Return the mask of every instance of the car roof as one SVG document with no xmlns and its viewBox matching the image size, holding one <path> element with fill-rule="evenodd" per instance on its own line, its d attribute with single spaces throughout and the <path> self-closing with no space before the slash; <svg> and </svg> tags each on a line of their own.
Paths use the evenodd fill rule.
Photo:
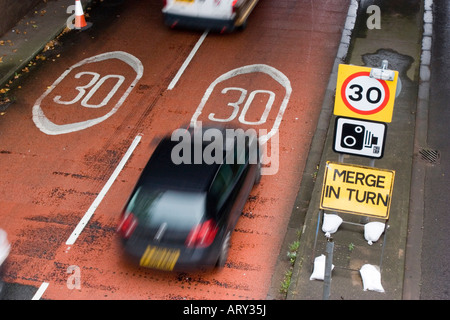
<svg viewBox="0 0 450 320">
<path fill-rule="evenodd" d="M 208 191 L 210 185 L 214 177 L 220 166 L 220 163 L 206 164 L 207 163 L 196 164 L 192 163 L 188 164 L 183 163 L 179 164 L 175 164 L 172 160 L 171 155 L 172 149 L 180 142 L 176 141 L 171 141 L 170 137 L 165 137 L 158 145 L 145 168 L 139 180 L 138 185 L 145 185 L 157 188 L 178 190 L 195 191 Z M 203 148 L 206 146 L 203 143 Z"/>
</svg>

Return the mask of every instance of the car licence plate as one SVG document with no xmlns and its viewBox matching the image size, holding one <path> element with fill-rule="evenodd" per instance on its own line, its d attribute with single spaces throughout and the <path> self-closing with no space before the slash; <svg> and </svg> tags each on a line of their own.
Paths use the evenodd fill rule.
<svg viewBox="0 0 450 320">
<path fill-rule="evenodd" d="M 188 3 L 192 3 L 196 0 L 175 0 L 175 2 L 181 2 Z"/>
<path fill-rule="evenodd" d="M 140 260 L 140 266 L 168 271 L 172 271 L 178 259 L 180 254 L 180 250 L 176 249 L 170 249 L 157 247 L 149 245 L 142 256 Z"/>
</svg>

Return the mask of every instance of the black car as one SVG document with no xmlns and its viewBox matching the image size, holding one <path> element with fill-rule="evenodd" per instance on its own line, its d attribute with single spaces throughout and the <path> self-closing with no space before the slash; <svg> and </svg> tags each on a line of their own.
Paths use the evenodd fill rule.
<svg viewBox="0 0 450 320">
<path fill-rule="evenodd" d="M 173 141 L 173 135 L 161 140 L 144 169 L 123 211 L 118 229 L 126 254 L 141 266 L 168 271 L 177 270 L 188 270 L 209 267 L 223 267 L 227 259 L 231 236 L 254 184 L 259 182 L 261 171 L 260 149 L 256 134 L 240 129 L 208 128 L 199 130 L 193 129 L 186 130 L 186 134 L 189 138 L 187 142 Z M 212 153 L 211 143 L 198 138 L 209 130 L 214 130 L 216 147 Z M 180 163 L 178 158 L 181 144 L 183 142 L 184 161 Z M 222 161 L 208 161 L 206 152 Z"/>
</svg>

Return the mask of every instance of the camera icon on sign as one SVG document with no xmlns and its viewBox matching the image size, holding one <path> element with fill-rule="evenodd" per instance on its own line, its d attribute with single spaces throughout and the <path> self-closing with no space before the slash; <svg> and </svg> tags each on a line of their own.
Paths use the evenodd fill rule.
<svg viewBox="0 0 450 320">
<path fill-rule="evenodd" d="M 333 146 L 333 150 L 336 152 L 368 157 L 378 159 L 383 158 L 385 140 L 387 129 L 387 125 L 384 123 L 374 121 L 362 120 L 352 118 L 340 117 L 336 117 L 335 132 Z"/>
<path fill-rule="evenodd" d="M 371 148 L 373 146 L 378 144 L 378 138 L 370 131 L 365 128 L 365 126 L 357 124 L 346 123 L 342 125 L 342 138 L 340 142 L 342 148 L 346 148 L 356 150 L 363 150 L 363 148 Z"/>
</svg>

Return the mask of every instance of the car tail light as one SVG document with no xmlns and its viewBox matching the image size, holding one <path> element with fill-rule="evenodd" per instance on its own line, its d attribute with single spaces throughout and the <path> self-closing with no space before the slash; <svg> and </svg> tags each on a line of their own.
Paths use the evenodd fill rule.
<svg viewBox="0 0 450 320">
<path fill-rule="evenodd" d="M 217 227 L 213 219 L 210 219 L 194 227 L 190 232 L 187 238 L 185 243 L 187 247 L 191 248 L 196 247 L 207 247 L 212 244 L 217 233 Z"/>
<path fill-rule="evenodd" d="M 235 7 L 237 2 L 237 0 L 233 0 L 232 3 L 232 12 L 235 13 L 237 8 Z"/>
<path fill-rule="evenodd" d="M 123 214 L 122 219 L 118 227 L 117 231 L 122 237 L 126 239 L 129 238 L 134 231 L 137 225 L 137 220 L 135 216 L 131 213 L 127 212 Z"/>
</svg>

